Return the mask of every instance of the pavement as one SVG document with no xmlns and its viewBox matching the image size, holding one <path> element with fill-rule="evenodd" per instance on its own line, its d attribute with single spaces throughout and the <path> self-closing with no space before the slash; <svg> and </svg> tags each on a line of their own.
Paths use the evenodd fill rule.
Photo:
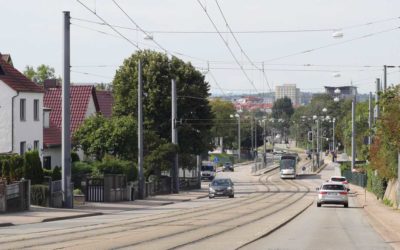
<svg viewBox="0 0 400 250">
<path fill-rule="evenodd" d="M 369 221 L 372 226 L 381 236 L 381 237 L 395 249 L 400 249 L 400 210 L 392 208 L 383 204 L 381 200 L 378 200 L 374 194 L 368 191 L 361 187 L 354 185 L 350 184 L 350 190 L 356 193 L 359 204 L 364 207 L 364 211 L 368 217 Z"/>
<path fill-rule="evenodd" d="M 106 202 L 85 202 L 84 204 L 75 206 L 73 209 L 53 208 L 34 206 L 32 204 L 30 210 L 20 212 L 0 214 L 0 227 L 47 222 L 52 221 L 64 220 L 108 214 L 114 214 L 126 211 L 146 209 L 168 205 L 176 203 L 185 202 L 203 198 L 208 196 L 207 184 L 203 184 L 202 189 L 199 189 L 187 191 L 183 191 L 178 194 L 171 194 L 151 196 L 143 200 L 127 201 L 110 203 Z"/>
</svg>

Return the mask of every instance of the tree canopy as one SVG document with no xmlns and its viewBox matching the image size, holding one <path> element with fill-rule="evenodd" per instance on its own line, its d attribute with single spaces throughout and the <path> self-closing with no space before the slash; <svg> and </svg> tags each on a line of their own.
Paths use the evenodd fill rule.
<svg viewBox="0 0 400 250">
<path fill-rule="evenodd" d="M 26 66 L 24 72 L 23 70 L 24 75 L 34 82 L 39 84 L 43 84 L 45 79 L 56 79 L 55 72 L 54 68 L 51 67 L 47 65 L 41 64 L 36 69 L 36 70 L 31 66 L 28 65 Z"/>
</svg>

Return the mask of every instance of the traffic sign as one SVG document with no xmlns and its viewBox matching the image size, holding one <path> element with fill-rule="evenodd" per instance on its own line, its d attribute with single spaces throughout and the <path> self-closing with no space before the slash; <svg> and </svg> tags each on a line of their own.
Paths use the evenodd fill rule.
<svg viewBox="0 0 400 250">
<path fill-rule="evenodd" d="M 215 156 L 213 161 L 214 163 L 218 163 L 219 162 L 219 158 L 216 156 Z"/>
</svg>

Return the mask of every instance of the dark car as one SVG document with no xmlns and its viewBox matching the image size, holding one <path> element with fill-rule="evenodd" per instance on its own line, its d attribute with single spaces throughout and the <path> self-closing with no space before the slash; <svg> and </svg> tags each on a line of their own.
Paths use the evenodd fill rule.
<svg viewBox="0 0 400 250">
<path fill-rule="evenodd" d="M 226 162 L 226 164 L 225 162 L 222 168 L 222 171 L 229 171 L 233 172 L 234 171 L 234 167 L 233 166 L 230 162 Z"/>
<path fill-rule="evenodd" d="M 227 196 L 230 198 L 234 198 L 234 185 L 231 179 L 229 178 L 216 178 L 210 183 L 209 188 L 209 197 L 210 199 L 218 196 Z"/>
</svg>

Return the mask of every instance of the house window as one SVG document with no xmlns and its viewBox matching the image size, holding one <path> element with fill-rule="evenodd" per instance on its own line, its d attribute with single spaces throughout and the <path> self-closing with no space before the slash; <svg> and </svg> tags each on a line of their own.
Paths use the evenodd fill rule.
<svg viewBox="0 0 400 250">
<path fill-rule="evenodd" d="M 39 140 L 35 140 L 34 143 L 34 150 L 39 150 Z"/>
<path fill-rule="evenodd" d="M 20 143 L 20 155 L 24 155 L 26 151 L 26 143 L 27 142 L 23 141 L 21 142 Z"/>
<path fill-rule="evenodd" d="M 36 99 L 35 98 L 33 107 L 34 109 L 33 111 L 34 115 L 34 121 L 39 121 L 39 101 L 40 100 Z"/>
<path fill-rule="evenodd" d="M 44 156 L 43 159 L 43 168 L 50 170 L 51 168 L 51 156 Z"/>
<path fill-rule="evenodd" d="M 26 99 L 20 99 L 20 120 L 22 121 L 26 121 Z"/>
</svg>

